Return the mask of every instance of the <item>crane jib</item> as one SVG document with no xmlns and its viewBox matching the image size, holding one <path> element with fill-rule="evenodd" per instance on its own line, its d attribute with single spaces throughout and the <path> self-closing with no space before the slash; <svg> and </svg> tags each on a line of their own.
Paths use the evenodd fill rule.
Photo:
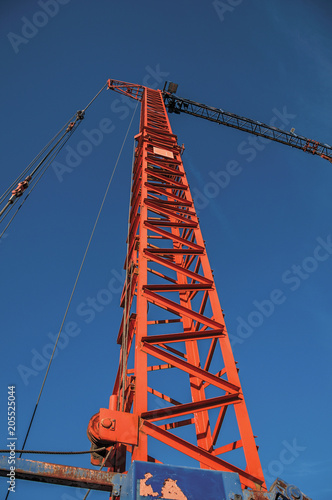
<svg viewBox="0 0 332 500">
<path fill-rule="evenodd" d="M 168 112 L 179 114 L 182 112 L 237 129 L 291 146 L 309 153 L 317 155 L 332 162 L 332 146 L 298 135 L 291 131 L 289 132 L 272 126 L 219 109 L 202 104 L 186 99 L 181 98 L 164 91 L 164 99 Z"/>
</svg>

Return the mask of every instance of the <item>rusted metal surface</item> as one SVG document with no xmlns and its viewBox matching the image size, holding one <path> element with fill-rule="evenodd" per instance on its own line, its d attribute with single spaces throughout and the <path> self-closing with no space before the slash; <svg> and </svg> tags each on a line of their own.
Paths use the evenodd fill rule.
<svg viewBox="0 0 332 500">
<path fill-rule="evenodd" d="M 243 495 L 243 500 L 272 500 L 271 494 L 266 492 L 260 491 L 258 491 L 244 490 Z M 274 500 L 274 496 L 273 499 Z"/>
<path fill-rule="evenodd" d="M 105 491 L 112 492 L 114 485 L 118 485 L 120 481 L 121 475 L 111 472 L 99 471 L 76 467 L 23 459 L 16 457 L 15 464 L 15 478 L 20 479 L 51 483 L 68 486 L 86 488 Z M 0 459 L 0 476 L 7 476 L 9 471 L 8 457 L 2 456 Z"/>
<path fill-rule="evenodd" d="M 272 485 L 270 489 L 271 494 L 272 498 L 281 499 L 286 498 L 290 500 L 312 500 L 308 496 L 304 495 L 296 485 L 289 484 L 282 480 L 283 479 L 278 478 Z"/>
<path fill-rule="evenodd" d="M 270 488 L 269 492 L 246 490 L 243 491 L 243 500 L 312 500 L 302 493 L 296 485 L 289 484 L 282 480 L 283 479 L 277 478 L 274 482 Z"/>
</svg>

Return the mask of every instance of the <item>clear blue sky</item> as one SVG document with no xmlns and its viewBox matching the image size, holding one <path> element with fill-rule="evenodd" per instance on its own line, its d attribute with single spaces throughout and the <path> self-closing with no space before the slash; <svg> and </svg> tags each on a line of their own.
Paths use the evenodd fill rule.
<svg viewBox="0 0 332 500">
<path fill-rule="evenodd" d="M 294 126 L 296 133 L 331 144 L 332 50 L 331 20 L 332 6 L 329 0 L 260 1 L 256 0 L 225 0 L 225 13 L 211 1 L 118 1 L 58 0 L 52 10 L 47 1 L 2 0 L 1 5 L 1 186 L 1 194 L 70 116 L 88 103 L 109 77 L 162 88 L 165 78 L 179 83 L 178 95 L 224 109 L 290 130 Z M 276 143 L 263 143 L 247 134 L 188 116 L 171 116 L 172 128 L 186 148 L 183 156 L 197 207 L 204 236 L 239 367 L 242 384 L 268 485 L 278 476 L 296 485 L 313 500 L 331 500 L 331 377 L 332 165 L 321 159 Z M 0 448 L 7 444 L 7 385 L 16 384 L 18 438 L 21 445 L 43 380 L 44 361 L 35 354 L 46 357 L 53 334 L 57 334 L 91 228 L 132 114 L 131 102 L 119 102 L 116 94 L 105 91 L 90 109 L 70 145 L 77 154 L 88 133 L 107 117 L 114 126 L 88 154 L 76 156 L 77 166 L 59 176 L 50 168 L 0 243 L 1 349 Z M 133 136 L 139 128 L 136 116 L 66 322 L 76 322 L 76 330 L 54 361 L 26 449 L 89 450 L 86 429 L 90 416 L 107 404 L 118 364 L 117 332 L 120 319 L 119 292 L 124 259 Z M 19 481 L 14 499 L 82 499 L 80 490 Z M 48 458 L 54 462 L 90 467 L 89 456 L 69 458 Z M 231 160 L 237 164 L 236 174 L 229 178 L 227 186 L 217 186 Z M 112 279 L 113 288 L 107 304 L 101 306 L 102 292 Z M 97 300 L 98 310 L 84 316 L 89 298 Z M 266 304 L 278 289 L 279 303 L 269 308 Z M 4 498 L 7 482 L 0 480 L 0 497 Z M 89 498 L 107 498 L 107 494 L 94 492 Z M 22 377 L 22 366 L 33 371 Z M 66 165 L 66 153 L 57 161 Z"/>
</svg>

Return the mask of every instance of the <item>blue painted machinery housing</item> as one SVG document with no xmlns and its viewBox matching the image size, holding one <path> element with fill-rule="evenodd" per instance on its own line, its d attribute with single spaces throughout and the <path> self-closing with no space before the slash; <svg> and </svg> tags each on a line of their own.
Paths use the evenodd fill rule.
<svg viewBox="0 0 332 500">
<path fill-rule="evenodd" d="M 234 473 L 193 468 L 146 462 L 134 461 L 125 477 L 123 474 L 120 489 L 120 500 L 157 500 L 161 499 L 176 500 L 311 500 L 300 491 L 296 486 L 290 485 L 279 479 L 274 482 L 269 492 L 242 490 L 238 474 Z M 114 497 L 118 491 L 113 491 Z"/>
</svg>

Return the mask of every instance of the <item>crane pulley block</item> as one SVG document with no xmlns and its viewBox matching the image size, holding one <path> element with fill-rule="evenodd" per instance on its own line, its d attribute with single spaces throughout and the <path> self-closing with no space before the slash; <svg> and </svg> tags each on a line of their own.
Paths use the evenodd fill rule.
<svg viewBox="0 0 332 500">
<path fill-rule="evenodd" d="M 88 429 L 88 433 L 93 434 L 96 440 L 103 443 L 113 444 L 118 442 L 131 445 L 138 445 L 138 415 L 131 413 L 102 408 L 101 408 L 98 414 L 94 415 L 90 421 Z"/>
<path fill-rule="evenodd" d="M 18 183 L 17 187 L 12 191 L 12 195 L 10 199 L 11 200 L 13 200 L 15 198 L 22 196 L 23 192 L 28 188 L 30 180 L 32 179 L 31 175 L 30 175 L 26 177 L 22 182 Z"/>
</svg>

